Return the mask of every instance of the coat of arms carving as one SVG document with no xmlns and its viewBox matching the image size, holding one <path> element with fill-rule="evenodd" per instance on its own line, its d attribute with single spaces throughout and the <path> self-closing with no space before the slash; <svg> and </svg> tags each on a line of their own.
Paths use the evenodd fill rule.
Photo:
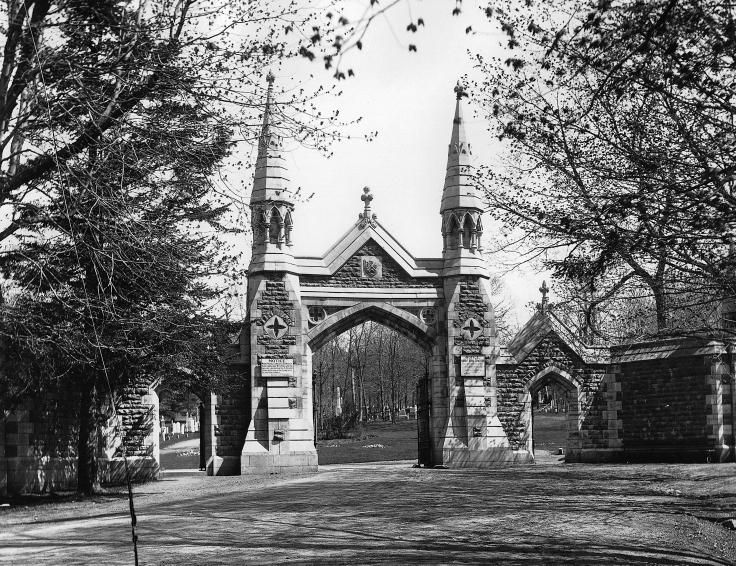
<svg viewBox="0 0 736 566">
<path fill-rule="evenodd" d="M 375 256 L 361 256 L 361 277 L 372 279 L 382 279 L 382 264 L 381 259 Z"/>
</svg>

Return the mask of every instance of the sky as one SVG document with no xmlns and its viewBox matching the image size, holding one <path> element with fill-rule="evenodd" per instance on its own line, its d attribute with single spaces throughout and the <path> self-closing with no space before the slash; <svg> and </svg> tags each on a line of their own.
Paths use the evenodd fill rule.
<svg viewBox="0 0 736 566">
<path fill-rule="evenodd" d="M 285 145 L 285 153 L 293 190 L 301 187 L 301 195 L 314 195 L 310 200 L 296 204 L 293 236 L 295 256 L 321 256 L 353 225 L 362 209 L 362 187 L 369 186 L 374 196 L 372 207 L 382 225 L 416 257 L 440 257 L 442 252 L 440 205 L 455 102 L 454 88 L 459 78 L 476 76 L 468 50 L 489 56 L 502 54 L 499 45 L 502 37 L 472 1 L 463 2 L 461 16 L 450 15 L 455 3 L 450 0 L 416 0 L 396 6 L 387 16 L 375 19 L 363 42 L 363 49 L 349 54 L 341 66 L 354 69 L 356 76 L 340 82 L 344 95 L 328 103 L 337 105 L 343 118 L 363 117 L 359 127 L 354 127 L 355 139 L 334 144 L 331 158 L 293 143 Z M 525 304 L 538 300 L 538 289 L 544 276 L 525 270 L 509 271 L 499 258 L 489 254 L 487 258 L 492 272 L 503 274 L 507 297 L 512 307 L 512 323 L 524 323 L 530 314 Z M 486 121 L 474 114 L 471 90 L 465 106 L 466 129 L 477 165 L 497 163 L 505 149 L 487 129 Z M 304 60 L 280 70 L 273 70 L 276 77 L 275 91 L 292 89 L 297 84 L 327 80 L 328 75 Z M 415 34 L 406 33 L 406 24 L 421 17 L 426 24 Z M 359 134 L 377 130 L 378 135 L 373 142 L 365 142 Z M 417 45 L 417 52 L 408 52 L 409 42 Z M 467 26 L 472 26 L 474 33 L 466 35 Z"/>
</svg>

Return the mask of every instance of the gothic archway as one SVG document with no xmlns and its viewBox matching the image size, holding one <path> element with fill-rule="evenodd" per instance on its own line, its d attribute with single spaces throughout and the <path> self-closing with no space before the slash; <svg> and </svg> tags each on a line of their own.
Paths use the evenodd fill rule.
<svg viewBox="0 0 736 566">
<path fill-rule="evenodd" d="M 167 381 L 158 383 L 154 390 L 156 396 L 159 449 L 158 459 L 162 470 L 179 469 L 198 469 L 203 472 L 206 468 L 207 452 L 211 441 L 208 436 L 206 401 L 209 394 L 200 388 L 189 385 L 173 388 Z"/>
<path fill-rule="evenodd" d="M 526 387 L 526 395 L 524 407 L 525 417 L 528 424 L 527 433 L 527 448 L 532 454 L 541 448 L 536 441 L 543 440 L 541 447 L 553 454 L 560 448 L 566 455 L 571 448 L 576 448 L 579 440 L 580 432 L 580 405 L 581 385 L 578 380 L 565 370 L 553 365 L 541 370 L 530 380 Z M 544 429 L 542 425 L 543 414 L 540 414 L 536 420 L 533 400 L 545 389 L 551 387 L 562 394 L 563 403 L 558 402 L 553 406 L 548 407 L 554 412 L 549 419 L 545 419 Z M 564 427 L 561 434 L 552 429 L 560 425 Z M 535 436 L 537 426 L 540 433 Z"/>
<path fill-rule="evenodd" d="M 430 363 L 437 351 L 435 326 L 426 323 L 417 315 L 384 302 L 360 302 L 333 313 L 314 324 L 317 307 L 310 307 L 310 323 L 315 325 L 305 334 L 305 363 L 311 365 L 313 374 L 313 414 L 316 445 L 320 464 L 327 464 L 376 459 L 417 459 L 420 464 L 428 465 L 431 460 L 431 442 L 429 426 Z M 351 444 L 343 435 L 347 430 L 351 436 L 357 431 L 368 432 L 381 438 L 383 434 L 392 440 L 389 446 L 375 445 L 389 450 L 372 450 L 372 455 L 361 449 L 360 442 L 348 450 L 336 451 L 334 441 Z M 376 351 L 376 337 L 383 331 L 388 331 L 388 341 Z M 366 365 L 367 359 L 380 366 L 381 351 L 384 359 L 383 371 Z M 342 360 L 335 364 L 335 351 L 341 352 Z M 326 361 L 326 356 L 331 356 L 331 363 Z M 406 359 L 413 360 L 406 366 Z"/>
<path fill-rule="evenodd" d="M 435 344 L 436 330 L 424 323 L 415 315 L 386 303 L 361 302 L 352 306 L 339 311 L 327 317 L 308 331 L 306 338 L 309 346 L 313 351 L 318 349 L 327 341 L 352 327 L 367 321 L 378 322 L 403 334 L 430 352 Z"/>
</svg>

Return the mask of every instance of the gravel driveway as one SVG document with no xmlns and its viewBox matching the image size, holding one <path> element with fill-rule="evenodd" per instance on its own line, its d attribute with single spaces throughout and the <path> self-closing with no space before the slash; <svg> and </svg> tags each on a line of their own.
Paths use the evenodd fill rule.
<svg viewBox="0 0 736 566">
<path fill-rule="evenodd" d="M 735 465 L 541 465 L 491 470 L 432 470 L 411 468 L 410 462 L 386 463 L 323 466 L 317 474 L 293 477 L 233 477 L 209 478 L 198 475 L 169 474 L 161 481 L 135 487 L 141 564 L 342 563 L 663 564 L 736 564 L 736 532 L 719 524 L 736 515 Z M 118 493 L 87 500 L 0 509 L 0 562 L 19 564 L 133 564 L 127 501 Z"/>
</svg>

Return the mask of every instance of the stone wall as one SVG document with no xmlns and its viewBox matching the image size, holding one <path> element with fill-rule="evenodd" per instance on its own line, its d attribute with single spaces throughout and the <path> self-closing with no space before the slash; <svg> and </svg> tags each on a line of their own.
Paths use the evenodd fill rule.
<svg viewBox="0 0 736 566">
<path fill-rule="evenodd" d="M 664 455 L 674 453 L 705 462 L 706 417 L 705 410 L 705 397 L 710 393 L 706 384 L 703 358 L 680 359 L 678 364 L 672 364 L 672 360 L 652 360 L 623 364 L 619 376 L 622 393 L 622 403 L 621 418 L 624 424 L 623 439 L 628 460 L 636 457 L 638 453 L 649 454 L 653 448 Z"/>
<path fill-rule="evenodd" d="M 232 380 L 230 389 L 211 396 L 205 403 L 211 422 L 206 425 L 208 429 L 207 435 L 214 446 L 209 447 L 206 455 L 208 475 L 240 475 L 241 457 L 251 413 L 251 402 L 249 380 L 246 367 L 239 365 L 231 367 L 230 375 Z"/>
<path fill-rule="evenodd" d="M 67 389 L 49 390 L 25 403 L 0 420 L 0 494 L 39 493 L 73 490 L 77 488 L 77 460 L 80 393 Z M 124 442 L 131 478 L 135 481 L 143 481 L 156 478 L 159 470 L 158 429 L 158 399 L 154 391 L 146 385 L 127 387 L 120 397 L 118 408 L 118 420 L 111 418 L 100 426 L 97 436 L 98 480 L 104 485 L 119 484 L 125 481 L 125 465 L 122 448 Z"/>
<path fill-rule="evenodd" d="M 732 363 L 727 363 L 726 347 L 723 342 L 692 338 L 684 338 L 632 345 L 613 350 L 615 364 L 613 371 L 620 393 L 621 404 L 619 415 L 622 426 L 623 460 L 628 461 L 666 461 L 689 462 L 723 461 L 729 457 L 733 442 L 731 412 Z"/>
<path fill-rule="evenodd" d="M 47 392 L 37 398 L 24 404 L 0 421 L 0 469 L 5 482 L 0 484 L 0 493 L 43 493 L 76 488 L 76 430 L 79 396 L 73 393 L 58 392 L 54 393 Z"/>
<path fill-rule="evenodd" d="M 419 288 L 436 287 L 442 284 L 438 278 L 428 279 L 416 278 L 412 277 L 401 268 L 395 260 L 373 241 L 369 240 L 351 257 L 334 274 L 327 276 L 301 275 L 299 284 L 304 287 L 322 286 L 327 287 L 345 287 L 412 288 Z M 382 273 L 379 278 L 368 278 L 362 276 L 361 258 L 365 256 L 372 256 L 380 259 L 381 263 Z"/>
</svg>

